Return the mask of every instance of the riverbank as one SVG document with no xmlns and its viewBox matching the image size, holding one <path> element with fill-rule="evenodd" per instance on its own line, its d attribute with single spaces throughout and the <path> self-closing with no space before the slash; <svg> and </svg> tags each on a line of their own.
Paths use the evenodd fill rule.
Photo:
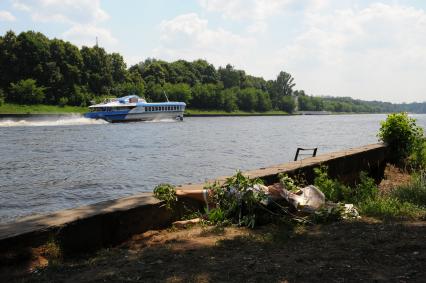
<svg viewBox="0 0 426 283">
<path fill-rule="evenodd" d="M 19 117 L 22 115 L 63 115 L 82 114 L 87 112 L 87 107 L 69 106 L 39 105 L 27 105 L 7 104 L 7 103 L 0 106 L 0 117 L 12 117 L 14 116 Z M 345 114 L 367 114 L 365 113 L 337 113 L 318 111 L 305 111 L 294 113 L 288 113 L 284 111 L 249 112 L 245 111 L 238 111 L 228 112 L 221 110 L 210 110 L 190 109 L 186 109 L 184 116 L 189 117 L 228 117 L 261 116 L 278 116 L 301 115 L 322 115 Z"/>
<path fill-rule="evenodd" d="M 273 282 L 380 281 L 420 282 L 426 274 L 423 265 L 426 247 L 426 221 L 422 219 L 409 219 L 394 221 L 384 221 L 379 218 L 364 217 L 360 219 L 340 221 L 325 225 L 307 225 L 272 224 L 261 226 L 255 230 L 239 227 L 227 227 L 199 225 L 183 228 L 171 228 L 163 230 L 151 230 L 134 236 L 129 240 L 115 247 L 68 259 L 63 259 L 54 242 L 35 250 L 33 261 L 30 265 L 23 267 L 8 268 L 8 275 L 20 282 L 138 282 L 142 281 L 157 282 Z M 393 167 L 388 167 L 380 188 L 382 194 L 410 181 L 409 175 Z M 6 281 L 11 277 L 0 277 Z"/>
<path fill-rule="evenodd" d="M 26 105 L 10 104 L 6 103 L 0 106 L 0 114 L 24 114 L 28 115 L 35 114 L 79 114 L 87 112 L 87 107 L 67 106 L 62 106 L 64 107 L 52 105 Z"/>
<path fill-rule="evenodd" d="M 69 106 L 42 105 L 26 105 L 10 104 L 6 103 L 0 106 L 0 115 L 3 114 L 9 115 L 10 114 L 24 114 L 28 115 L 35 114 L 81 114 L 87 112 L 87 107 Z M 281 111 L 253 112 L 239 111 L 228 112 L 220 110 L 210 110 L 190 109 L 185 110 L 185 116 L 191 117 L 204 116 L 208 117 L 209 116 L 274 116 L 289 115 L 287 112 Z"/>
</svg>

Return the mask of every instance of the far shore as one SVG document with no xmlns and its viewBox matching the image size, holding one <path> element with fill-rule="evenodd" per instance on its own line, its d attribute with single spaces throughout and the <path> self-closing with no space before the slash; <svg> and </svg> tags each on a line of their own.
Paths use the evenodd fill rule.
<svg viewBox="0 0 426 283">
<path fill-rule="evenodd" d="M 27 105 L 7 104 L 0 105 L 0 118 L 15 118 L 37 116 L 57 116 L 80 115 L 87 112 L 88 108 L 79 106 L 67 106 L 45 105 Z M 307 111 L 303 111 L 294 113 L 288 113 L 284 111 L 251 112 L 241 111 L 227 112 L 223 110 L 211 110 L 187 109 L 184 114 L 187 117 L 233 117 L 256 116 L 279 116 L 302 115 L 330 115 L 353 114 L 387 114 L 385 113 L 366 113 L 344 112 Z"/>
</svg>

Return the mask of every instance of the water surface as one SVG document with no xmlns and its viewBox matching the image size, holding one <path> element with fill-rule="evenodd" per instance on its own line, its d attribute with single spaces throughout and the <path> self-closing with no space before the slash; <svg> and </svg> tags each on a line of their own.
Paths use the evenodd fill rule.
<svg viewBox="0 0 426 283">
<path fill-rule="evenodd" d="M 385 119 L 385 115 L 332 115 L 324 116 L 231 117 L 187 118 L 182 122 L 167 121 L 114 124 L 96 122 L 78 117 L 40 121 L 26 120 L 22 121 L 0 120 L 0 222 L 8 222 L 17 217 L 60 210 L 152 190 L 156 184 L 164 182 L 175 184 L 202 182 L 215 177 L 232 174 L 237 170 L 255 169 L 289 161 L 293 159 L 297 147 L 318 147 L 318 154 L 377 142 L 376 134 L 379 128 L 379 121 Z M 419 125 L 426 126 L 426 116 L 418 114 Z"/>
</svg>

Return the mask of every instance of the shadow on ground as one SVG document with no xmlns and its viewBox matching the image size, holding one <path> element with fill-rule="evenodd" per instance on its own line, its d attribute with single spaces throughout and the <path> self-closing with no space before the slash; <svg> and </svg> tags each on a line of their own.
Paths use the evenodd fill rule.
<svg viewBox="0 0 426 283">
<path fill-rule="evenodd" d="M 287 226 L 268 225 L 252 231 L 241 228 L 228 228 L 224 229 L 199 226 L 184 230 L 152 231 L 137 236 L 119 247 L 102 251 L 90 256 L 66 261 L 15 279 L 20 282 L 287 282 L 356 282 L 361 281 L 390 282 L 421 282 L 426 276 L 426 222 L 384 223 L 372 220 L 363 220 L 354 222 L 342 222 L 325 225 L 294 229 Z"/>
</svg>

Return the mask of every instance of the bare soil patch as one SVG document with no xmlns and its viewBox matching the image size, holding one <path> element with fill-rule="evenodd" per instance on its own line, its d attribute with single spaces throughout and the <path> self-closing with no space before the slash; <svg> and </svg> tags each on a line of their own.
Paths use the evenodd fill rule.
<svg viewBox="0 0 426 283">
<path fill-rule="evenodd" d="M 384 194 L 388 193 L 394 188 L 398 186 L 408 184 L 411 180 L 411 175 L 407 172 L 402 169 L 395 166 L 389 164 L 388 166 L 387 164 L 384 174 L 384 178 L 379 185 L 379 189 L 382 194 Z"/>
<path fill-rule="evenodd" d="M 72 260 L 37 271 L 18 279 L 22 282 L 353 282 L 357 281 L 394 282 L 422 282 L 426 275 L 426 222 L 383 223 L 372 218 L 353 222 L 338 222 L 331 224 L 297 228 L 287 226 L 267 225 L 255 230 L 233 227 L 225 228 L 196 226 L 188 229 L 176 230 L 150 231 L 135 237 L 118 247 L 101 251 L 92 256 Z"/>
</svg>

